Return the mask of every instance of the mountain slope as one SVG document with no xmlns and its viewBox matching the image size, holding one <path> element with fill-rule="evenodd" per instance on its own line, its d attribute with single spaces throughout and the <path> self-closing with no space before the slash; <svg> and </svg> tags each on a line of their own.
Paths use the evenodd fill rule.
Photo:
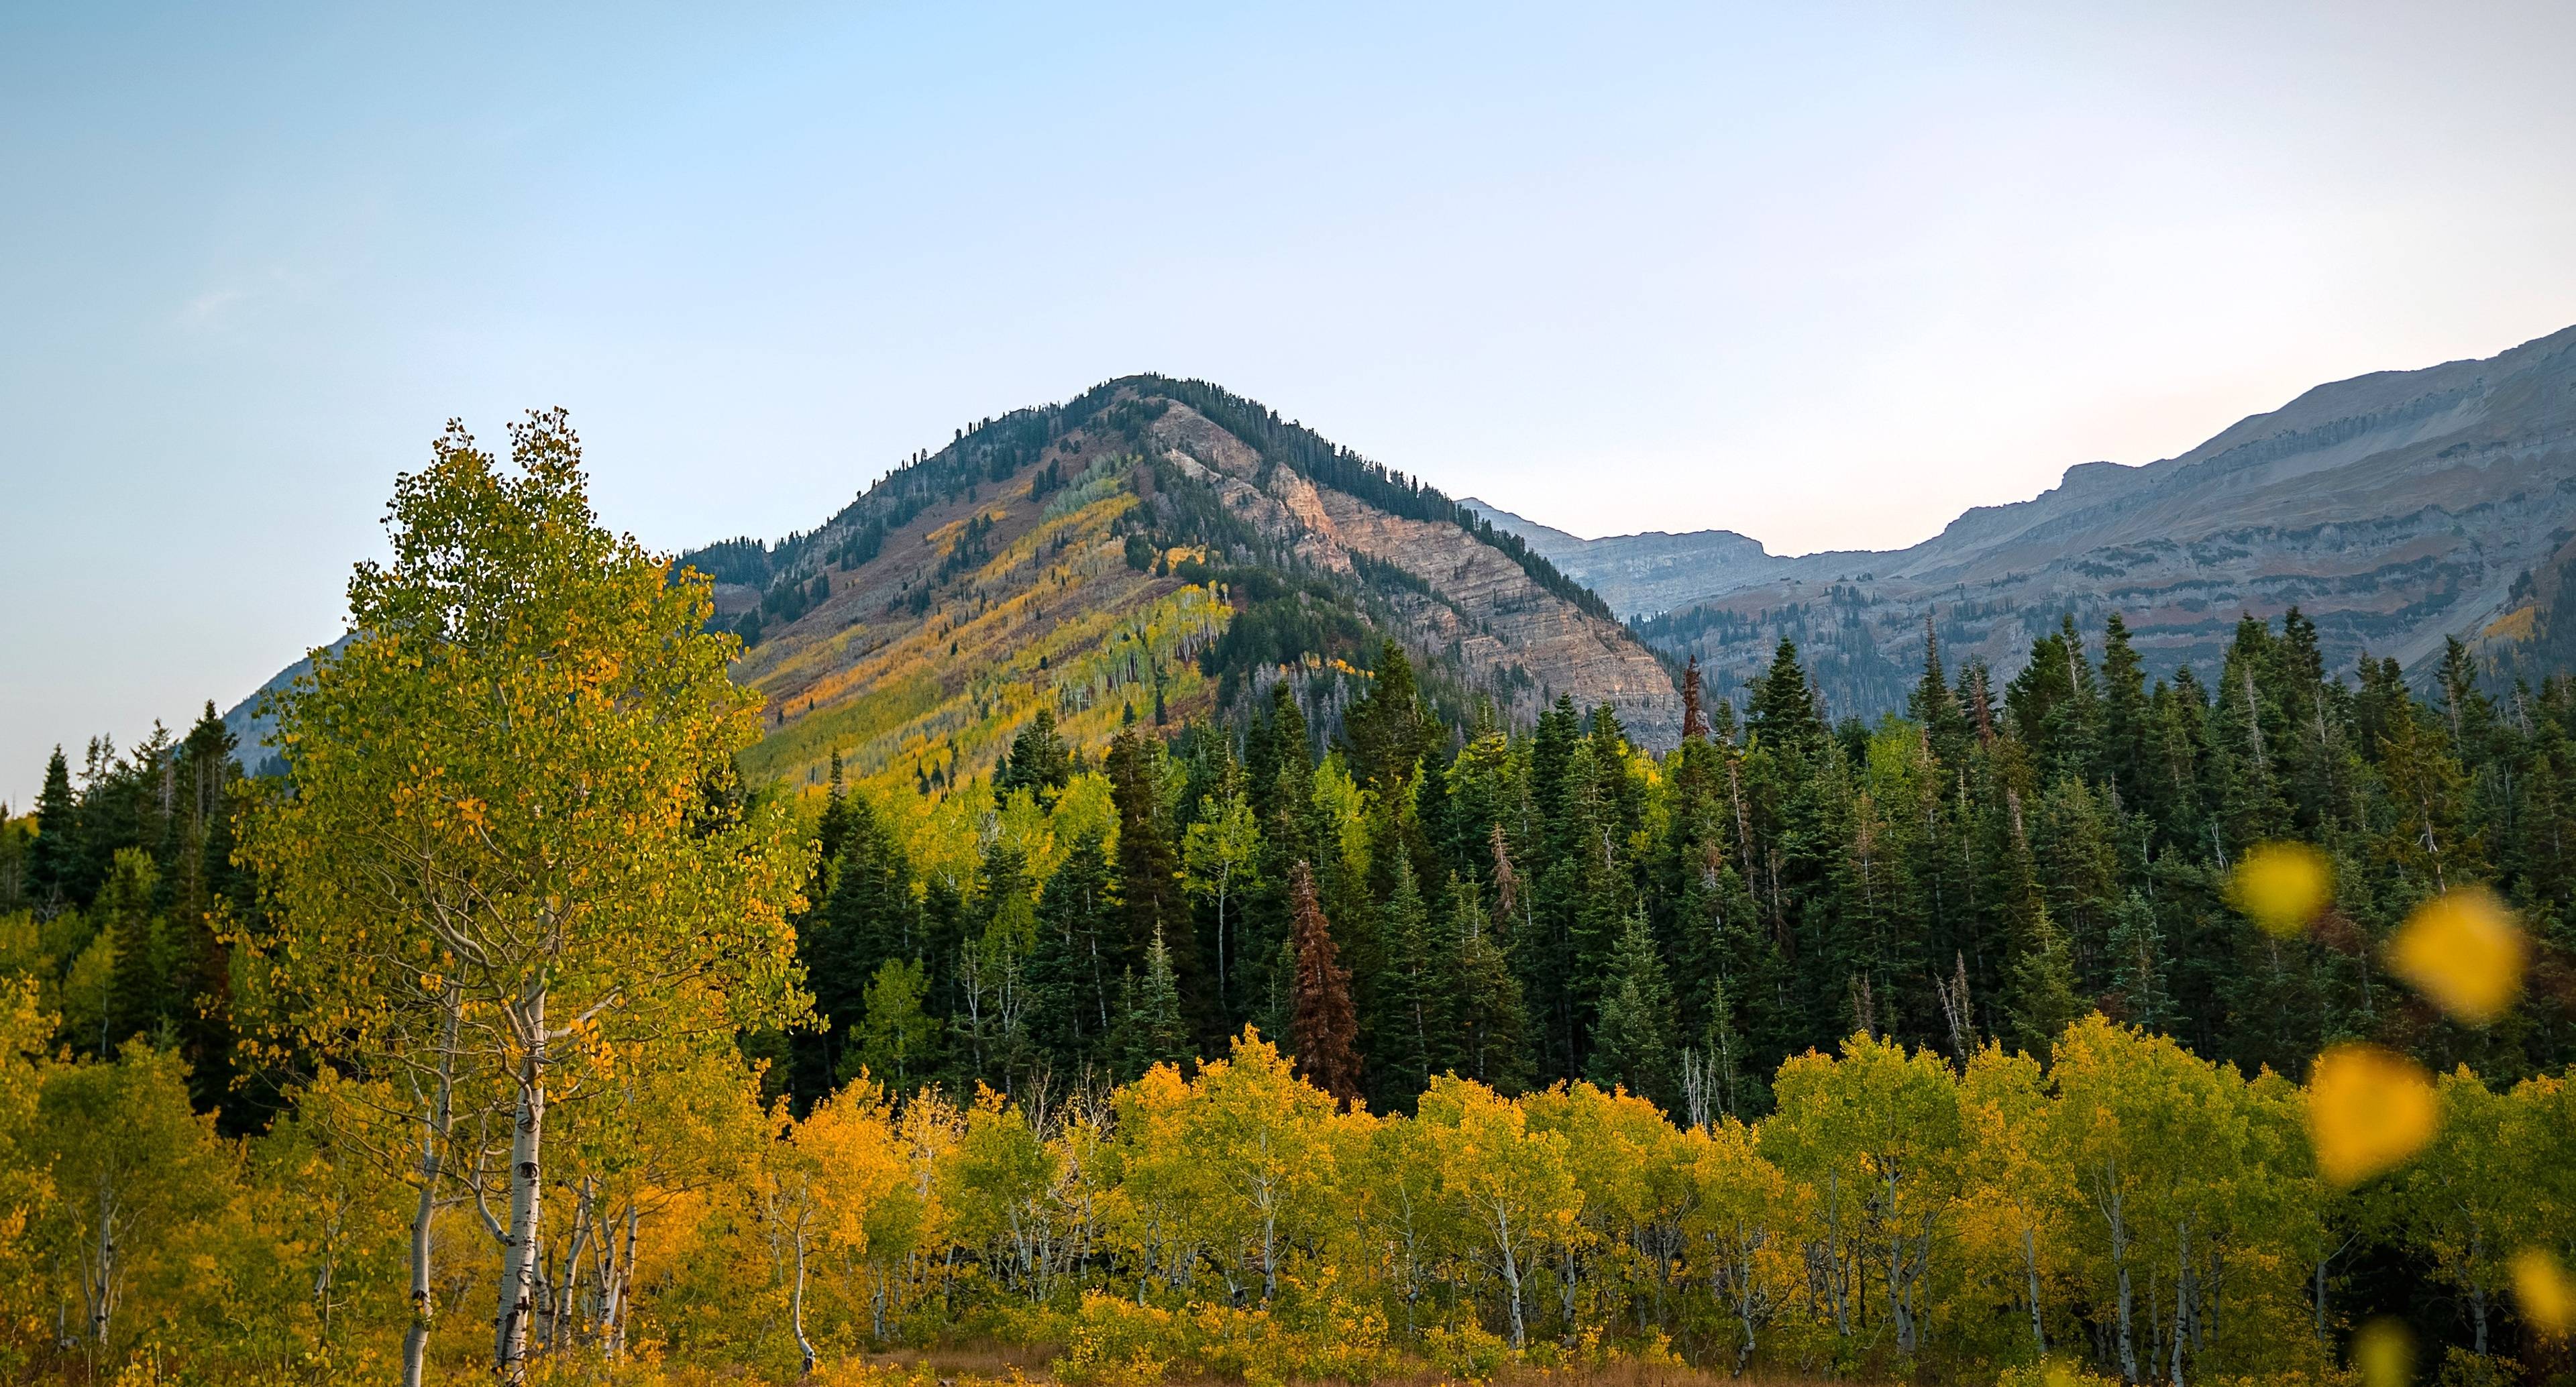
<svg viewBox="0 0 2576 1387">
<path fill-rule="evenodd" d="M 2182 456 L 2139 467 L 2083 463 L 2034 501 L 1969 510 L 1933 539 L 1899 552 L 1842 551 L 1787 558 L 1725 550 L 1675 563 L 1647 586 L 1634 578 L 1637 537 L 1533 545 L 1630 614 L 1652 614 L 1639 630 L 1664 651 L 1701 656 L 1721 689 L 1750 676 L 1784 635 L 1810 651 L 1837 714 L 1896 708 L 1919 670 L 1923 622 L 1932 616 L 1951 654 L 1982 656 L 2008 676 L 2026 659 L 2030 642 L 2071 611 L 2088 630 L 2117 609 L 2159 673 L 2188 662 L 2207 670 L 2241 613 L 2272 617 L 2295 604 L 2317 623 L 2332 669 L 2347 669 L 2364 650 L 2423 671 L 2453 635 L 2502 643 L 2538 627 L 2561 550 L 2576 538 L 2576 327 L 2482 360 L 2364 376 L 2311 389 L 2278 410 L 2246 419 Z"/>
<path fill-rule="evenodd" d="M 1142 375 L 1107 383 L 1071 401 L 991 419 L 891 474 L 818 529 L 773 545 L 733 540 L 683 557 L 718 580 L 719 617 L 748 638 L 737 673 L 771 697 L 772 731 L 744 760 L 753 776 L 814 784 L 837 753 L 855 778 L 931 791 L 990 771 L 1015 731 L 1046 706 L 1077 744 L 1098 745 L 1125 722 L 1244 712 L 1283 677 L 1296 687 L 1320 731 L 1330 731 L 1387 636 L 1408 648 L 1437 707 L 1464 722 L 1480 699 L 1522 722 L 1555 695 L 1615 706 L 1635 737 L 1653 746 L 1678 739 L 1680 708 L 1669 672 L 1592 595 L 1436 492 L 1358 458 L 1265 408 L 1202 383 Z"/>
<path fill-rule="evenodd" d="M 1729 530 L 1703 530 L 1673 535 L 1658 531 L 1588 540 L 1542 525 L 1470 497 L 1459 505 L 1499 529 L 1520 536 L 1533 550 L 1598 593 L 1621 616 L 1649 615 L 1687 604 L 1737 582 L 1756 581 L 1786 561 L 1769 554 L 1761 542 Z"/>
</svg>

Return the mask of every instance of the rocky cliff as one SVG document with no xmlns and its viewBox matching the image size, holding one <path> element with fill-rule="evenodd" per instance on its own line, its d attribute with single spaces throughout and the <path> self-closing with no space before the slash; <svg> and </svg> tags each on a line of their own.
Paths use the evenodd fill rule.
<svg viewBox="0 0 2576 1387">
<path fill-rule="evenodd" d="M 1786 636 L 1810 650 L 1837 714 L 1897 708 L 1919 669 L 1924 622 L 1930 617 L 1951 654 L 1981 656 L 2006 675 L 2018 669 L 2032 640 L 2071 613 L 2089 630 L 2116 609 L 2157 671 L 2213 662 L 2240 615 L 2275 616 L 2295 604 L 2317 623 L 2330 662 L 2345 669 L 2365 651 L 2424 670 L 2452 635 L 2483 643 L 2495 655 L 2542 623 L 2543 578 L 2576 533 L 2576 327 L 2485 359 L 2373 374 L 2314 388 L 2277 410 L 2245 419 L 2184 455 L 2136 468 L 2093 462 L 2070 468 L 2059 486 L 2027 503 L 1971 509 L 1931 541 L 1897 552 L 1846 551 L 1787 558 L 1730 550 L 1658 575 L 1651 590 L 1631 583 L 1634 536 L 1543 547 L 1562 568 L 1629 612 L 1658 612 L 1639 626 L 1648 640 L 1675 654 L 1699 654 L 1721 688 L 1741 684 Z"/>
</svg>

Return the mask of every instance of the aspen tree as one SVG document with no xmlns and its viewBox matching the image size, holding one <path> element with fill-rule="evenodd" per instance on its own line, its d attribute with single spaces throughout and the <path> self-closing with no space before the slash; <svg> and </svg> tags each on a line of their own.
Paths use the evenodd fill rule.
<svg viewBox="0 0 2576 1387">
<path fill-rule="evenodd" d="M 277 742 L 292 771 L 251 814 L 244 856 L 264 873 L 269 923 L 251 942 L 289 1002 L 284 1029 L 293 1042 L 352 1064 L 411 1072 L 423 1094 L 422 1202 L 439 1196 L 446 1102 L 457 1086 L 497 1086 L 511 1122 L 492 1362 L 505 1380 L 523 1374 L 536 1281 L 547 1107 L 562 1067 L 576 1084 L 651 1064 L 672 1039 L 787 1022 L 799 1009 L 789 917 L 812 857 L 779 804 L 746 805 L 731 791 L 733 756 L 759 737 L 759 700 L 727 677 L 734 638 L 708 632 L 709 584 L 599 526 L 587 500 L 578 442 L 560 410 L 514 424 L 508 470 L 452 423 L 425 470 L 400 477 L 388 514 L 392 560 L 360 563 L 349 585 L 352 639 L 275 700 Z M 404 1377 L 417 1383 L 429 1300 L 419 1295 Z"/>
</svg>

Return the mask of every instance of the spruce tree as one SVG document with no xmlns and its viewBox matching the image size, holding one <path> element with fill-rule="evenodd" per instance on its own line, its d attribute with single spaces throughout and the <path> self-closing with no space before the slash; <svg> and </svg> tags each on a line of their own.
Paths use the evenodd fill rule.
<svg viewBox="0 0 2576 1387">
<path fill-rule="evenodd" d="M 1505 1095 L 1517 1093 L 1526 1086 L 1531 1070 L 1526 1048 L 1527 1025 L 1520 986 L 1503 947 L 1500 933 L 1485 917 L 1473 881 L 1452 881 L 1452 935 L 1458 947 L 1442 1022 L 1453 1040 L 1457 1072 Z"/>
<path fill-rule="evenodd" d="M 2059 1034 L 2085 1011 L 2078 996 L 2070 954 L 2063 936 L 2041 911 L 2037 914 L 2031 946 L 2017 959 L 2011 980 L 2012 994 L 2009 1013 L 2017 1046 L 2033 1056 L 2047 1059 Z"/>
<path fill-rule="evenodd" d="M 1183 888 L 1179 859 L 1164 803 L 1164 754 L 1160 744 L 1131 726 L 1113 739 L 1105 765 L 1119 822 L 1117 849 L 1119 897 L 1127 923 L 1122 961 L 1139 961 L 1158 936 L 1169 953 L 1185 1016 L 1191 1017 L 1194 1032 L 1204 1036 L 1212 1024 L 1212 1000 L 1198 966 L 1195 925 Z"/>
<path fill-rule="evenodd" d="M 1673 1001 L 1664 965 L 1642 912 L 1632 913 L 1614 951 L 1604 984 L 1589 1070 L 1591 1080 L 1605 1088 L 1616 1083 L 1669 1109 L 1678 1099 L 1677 1058 L 1674 1036 Z"/>
<path fill-rule="evenodd" d="M 133 847 L 118 851 L 94 906 L 113 942 L 115 960 L 106 1002 L 100 1054 L 110 1057 L 118 1045 L 137 1036 L 164 1047 L 172 1037 L 163 1032 L 173 1019 L 171 988 L 172 960 L 167 922 L 153 906 L 160 876 L 149 855 Z"/>
<path fill-rule="evenodd" d="M 45 919 L 75 903 L 71 895 L 82 853 L 79 831 L 79 806 L 72 787 L 66 757 L 58 744 L 49 758 L 34 810 L 38 834 L 28 850 L 27 893 Z"/>
<path fill-rule="evenodd" d="M 2178 1030 L 2183 1018 L 2172 994 L 2165 945 L 2152 908 L 2143 896 L 2132 890 L 2121 903 L 2109 940 L 2112 991 L 2119 999 L 2123 1022 L 2170 1035 Z"/>
<path fill-rule="evenodd" d="M 1352 703 L 1345 715 L 1344 724 L 1352 774 L 1362 786 L 1389 796 L 1410 782 L 1418 761 L 1431 750 L 1431 730 L 1420 701 L 1414 670 L 1401 645 L 1390 638 L 1383 643 L 1368 693 Z"/>
<path fill-rule="evenodd" d="M 1122 1080 L 1131 1081 L 1159 1063 L 1187 1064 L 1197 1056 L 1186 1019 L 1170 952 L 1159 932 L 1147 947 L 1143 975 L 1129 974 L 1124 979 L 1127 1004 L 1117 1042 Z"/>
<path fill-rule="evenodd" d="M 1291 996 L 1290 1038 L 1300 1076 L 1347 1106 L 1360 1097 L 1361 1060 L 1356 1048 L 1356 1018 L 1350 992 L 1350 974 L 1338 963 L 1336 947 L 1316 894 L 1311 867 L 1302 860 L 1292 868 L 1290 883 L 1292 920 L 1291 935 L 1295 972 Z"/>
<path fill-rule="evenodd" d="M 1399 854 L 1396 859 L 1395 884 L 1381 917 L 1384 960 L 1374 994 L 1375 1025 L 1366 1033 L 1380 1107 L 1408 1104 L 1427 1087 L 1430 1077 L 1447 1066 L 1451 1036 L 1442 1018 L 1448 993 L 1447 967 L 1452 954 L 1434 939 L 1434 926 L 1409 861 Z"/>
<path fill-rule="evenodd" d="M 1077 837 L 1042 889 L 1038 903 L 1036 939 L 1029 965 L 1033 1035 L 1050 1061 L 1068 1074 L 1117 1060 L 1111 1041 L 1124 1016 L 1110 969 L 1116 966 L 1115 933 L 1118 924 L 1104 836 L 1094 828 Z"/>
</svg>

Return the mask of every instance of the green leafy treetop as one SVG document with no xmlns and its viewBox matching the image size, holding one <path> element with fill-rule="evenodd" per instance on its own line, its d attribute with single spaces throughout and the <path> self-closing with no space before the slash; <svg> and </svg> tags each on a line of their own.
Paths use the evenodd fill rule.
<svg viewBox="0 0 2576 1387">
<path fill-rule="evenodd" d="M 511 1151 L 493 1361 L 503 1379 L 519 1377 L 527 1349 L 548 1097 L 662 1065 L 744 1028 L 785 1024 L 802 1013 L 790 923 L 813 851 L 779 803 L 746 803 L 734 789 L 733 756 L 759 736 L 759 700 L 727 676 L 734 638 L 708 632 L 710 585 L 598 524 L 587 501 L 578 441 L 560 410 L 514 425 L 507 471 L 452 422 L 425 470 L 399 477 L 388 515 L 392 562 L 359 564 L 349 588 L 354 639 L 273 701 L 291 782 L 267 785 L 249 814 L 243 851 L 267 884 L 266 923 L 243 941 L 268 968 L 275 1039 L 359 1068 L 429 1131 L 411 1142 L 422 1205 L 416 1239 L 447 1192 L 439 1165 L 457 1100 L 487 1095 L 508 1117 Z M 430 1301 L 415 1254 L 415 1322 L 405 1378 L 416 1382 Z"/>
</svg>

